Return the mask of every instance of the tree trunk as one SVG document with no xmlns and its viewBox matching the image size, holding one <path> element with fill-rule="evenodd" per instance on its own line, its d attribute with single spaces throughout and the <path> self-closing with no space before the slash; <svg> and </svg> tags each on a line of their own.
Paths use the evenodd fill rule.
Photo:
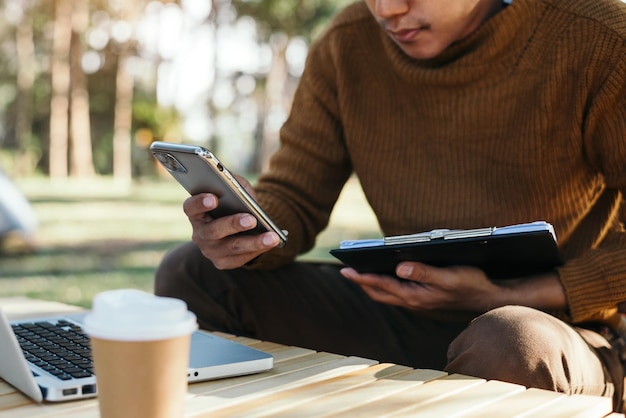
<svg viewBox="0 0 626 418">
<path fill-rule="evenodd" d="M 271 120 L 281 115 L 286 115 L 288 111 L 285 101 L 285 88 L 287 80 L 287 64 L 285 54 L 288 42 L 288 37 L 284 34 L 275 34 L 270 41 L 272 48 L 272 63 L 267 78 L 266 86 L 265 111 L 265 120 L 263 124 L 263 140 L 261 150 L 261 167 L 264 171 L 269 164 L 269 159 L 279 145 L 279 130 L 276 121 Z"/>
<path fill-rule="evenodd" d="M 72 29 L 71 23 L 72 5 L 71 0 L 56 0 L 54 25 L 53 32 L 52 59 L 51 70 L 52 94 L 50 116 L 50 135 L 49 168 L 50 178 L 66 178 L 68 173 L 68 131 L 69 107 L 70 65 L 69 61 Z"/>
<path fill-rule="evenodd" d="M 16 103 L 15 136 L 18 147 L 17 163 L 15 168 L 15 172 L 20 175 L 28 175 L 32 173 L 37 162 L 35 153 L 31 146 L 31 142 L 33 118 L 33 89 L 35 77 L 35 57 L 34 48 L 32 10 L 24 6 L 24 14 L 22 19 L 17 28 L 16 39 L 16 48 L 18 65 L 17 72 L 17 85 L 18 89 Z"/>
<path fill-rule="evenodd" d="M 131 56 L 129 48 L 123 47 L 118 57 L 118 62 L 116 80 L 116 100 L 114 114 L 113 161 L 113 168 L 114 178 L 119 181 L 129 183 L 132 179 L 132 141 L 131 137 L 132 119 L 132 106 L 134 83 L 133 75 L 129 72 L 127 66 L 129 57 Z"/>
<path fill-rule="evenodd" d="M 76 177 L 93 177 L 95 173 L 93 162 L 89 105 L 89 96 L 86 76 L 82 68 L 81 62 L 83 50 L 81 35 L 88 28 L 89 14 L 89 2 L 85 0 L 74 2 L 72 13 L 72 27 L 70 61 L 71 65 L 71 73 L 70 94 L 71 98 L 70 117 L 71 161 L 71 176 Z"/>
<path fill-rule="evenodd" d="M 134 77 L 130 70 L 129 65 L 130 60 L 133 56 L 135 47 L 134 39 L 122 40 L 117 46 L 118 55 L 116 79 L 116 90 L 114 116 L 113 159 L 113 173 L 116 181 L 127 183 L 132 182 L 132 152 L 133 148 L 132 133 L 134 81 Z M 112 10 L 116 11 L 114 15 L 119 21 L 136 22 L 141 14 L 147 2 L 145 1 L 111 0 L 109 3 Z"/>
</svg>

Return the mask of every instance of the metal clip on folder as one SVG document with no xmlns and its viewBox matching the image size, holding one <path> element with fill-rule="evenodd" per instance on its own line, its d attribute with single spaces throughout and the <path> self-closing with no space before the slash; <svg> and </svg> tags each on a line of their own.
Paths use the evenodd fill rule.
<svg viewBox="0 0 626 418">
<path fill-rule="evenodd" d="M 436 229 L 426 232 L 405 235 L 389 236 L 381 238 L 358 240 L 346 240 L 341 242 L 340 247 L 342 249 L 375 247 L 382 246 L 405 244 L 422 243 L 440 240 L 448 241 L 457 239 L 486 237 L 502 235 L 514 235 L 532 232 L 550 232 L 556 243 L 556 235 L 551 224 L 544 221 L 536 221 L 534 222 L 498 227 L 486 227 L 466 230 L 462 229 L 453 230 L 449 229 Z"/>
<path fill-rule="evenodd" d="M 491 227 L 483 228 L 465 230 L 437 229 L 427 232 L 405 235 L 384 237 L 384 241 L 385 245 L 391 245 L 420 242 L 426 242 L 439 239 L 447 240 L 465 238 L 472 238 L 491 235 L 495 228 Z"/>
</svg>

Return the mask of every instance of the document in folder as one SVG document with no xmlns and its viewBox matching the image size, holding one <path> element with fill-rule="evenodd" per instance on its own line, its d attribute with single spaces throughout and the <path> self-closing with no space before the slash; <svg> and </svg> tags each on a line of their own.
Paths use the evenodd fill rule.
<svg viewBox="0 0 626 418">
<path fill-rule="evenodd" d="M 492 279 L 510 279 L 548 272 L 562 264 L 557 244 L 557 240 L 552 224 L 542 221 L 499 227 L 491 227 L 463 230 L 440 229 L 408 235 L 390 236 L 378 239 L 343 241 L 339 248 L 329 251 L 333 256 L 362 273 L 374 273 L 394 275 L 396 265 L 402 261 L 416 261 L 439 267 L 459 265 L 468 265 L 480 268 Z"/>
</svg>

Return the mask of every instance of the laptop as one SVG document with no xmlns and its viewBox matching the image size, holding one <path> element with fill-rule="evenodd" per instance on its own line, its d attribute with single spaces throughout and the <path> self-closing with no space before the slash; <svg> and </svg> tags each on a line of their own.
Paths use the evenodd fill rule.
<svg viewBox="0 0 626 418">
<path fill-rule="evenodd" d="M 97 396 L 97 386 L 94 374 L 88 337 L 82 332 L 82 321 L 87 312 L 9 321 L 0 308 L 0 377 L 37 402 L 56 402 L 87 398 Z M 273 367 L 273 356 L 251 347 L 201 331 L 197 331 L 192 334 L 188 375 L 188 383 L 256 373 L 268 370 Z"/>
</svg>

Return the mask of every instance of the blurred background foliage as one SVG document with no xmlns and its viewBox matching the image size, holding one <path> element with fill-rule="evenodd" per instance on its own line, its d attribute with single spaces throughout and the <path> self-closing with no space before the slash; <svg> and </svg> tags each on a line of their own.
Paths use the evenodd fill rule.
<svg viewBox="0 0 626 418">
<path fill-rule="evenodd" d="M 158 168 L 147 150 L 153 140 L 201 144 L 213 150 L 231 169 L 253 181 L 277 146 L 278 130 L 287 116 L 311 41 L 318 37 L 332 16 L 350 0 L 0 0 L 0 297 L 23 296 L 59 301 L 89 307 L 96 292 L 125 286 L 152 291 L 154 272 L 166 251 L 190 238 L 191 229 L 181 207 L 187 193 L 168 175 Z M 330 226 L 318 238 L 316 248 L 302 258 L 330 260 L 328 253 L 342 239 L 379 236 L 378 226 L 356 179 L 351 179 L 333 212 Z M 18 213 L 26 220 L 14 222 Z"/>
<path fill-rule="evenodd" d="M 38 175 L 53 178 L 108 176 L 126 182 L 146 176 L 154 176 L 156 168 L 146 149 L 153 140 L 196 143 L 210 147 L 237 172 L 258 173 L 277 144 L 277 131 L 287 115 L 292 96 L 302 70 L 308 46 L 336 12 L 351 0 L 182 0 L 178 1 L 114 0 L 1 0 L 0 6 L 0 167 L 13 177 Z"/>
</svg>

